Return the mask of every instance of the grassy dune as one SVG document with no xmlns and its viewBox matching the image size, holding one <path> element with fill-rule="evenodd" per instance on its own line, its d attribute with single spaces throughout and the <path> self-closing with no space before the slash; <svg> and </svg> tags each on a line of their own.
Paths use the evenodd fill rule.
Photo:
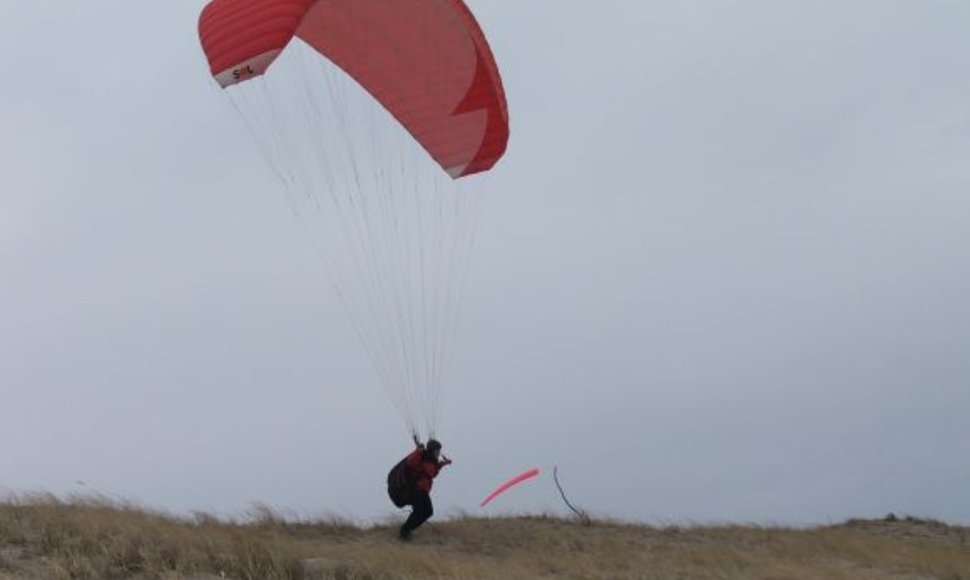
<svg viewBox="0 0 970 580">
<path fill-rule="evenodd" d="M 265 509 L 245 523 L 232 523 L 204 515 L 183 519 L 99 499 L 60 500 L 49 495 L 0 501 L 0 579 L 136 578 L 141 579 L 389 579 L 407 580 L 429 578 L 496 579 L 568 578 L 597 579 L 970 579 L 970 529 L 921 520 L 850 521 L 840 525 L 805 530 L 753 527 L 651 527 L 596 521 L 586 524 L 549 517 L 523 517 L 492 519 L 462 518 L 428 523 L 409 545 L 394 540 L 394 526 L 359 527 L 338 521 L 287 522 Z"/>
</svg>

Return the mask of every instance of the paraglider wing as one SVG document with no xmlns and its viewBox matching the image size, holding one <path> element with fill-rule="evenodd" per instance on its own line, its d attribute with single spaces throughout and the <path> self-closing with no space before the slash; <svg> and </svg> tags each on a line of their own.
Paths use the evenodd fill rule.
<svg viewBox="0 0 970 580">
<path fill-rule="evenodd" d="M 223 88 L 265 73 L 294 35 L 341 68 L 382 104 L 450 176 L 457 178 L 490 169 L 504 153 L 509 135 L 507 105 L 497 66 L 489 46 L 473 15 L 461 0 L 215 0 L 205 7 L 199 22 L 200 36 L 214 76 Z"/>
<path fill-rule="evenodd" d="M 451 356 L 478 211 L 478 192 L 488 179 L 457 179 L 489 170 L 504 155 L 509 134 L 507 105 L 497 65 L 482 30 L 462 0 L 210 0 L 197 22 L 200 40 L 212 74 L 282 183 L 287 203 L 308 234 L 385 389 L 413 434 L 434 435 L 440 394 Z"/>
<path fill-rule="evenodd" d="M 509 489 L 523 482 L 533 478 L 539 475 L 539 471 L 537 468 L 533 468 L 503 483 L 485 498 L 480 505 L 480 507 L 484 507 L 497 497 Z"/>
</svg>

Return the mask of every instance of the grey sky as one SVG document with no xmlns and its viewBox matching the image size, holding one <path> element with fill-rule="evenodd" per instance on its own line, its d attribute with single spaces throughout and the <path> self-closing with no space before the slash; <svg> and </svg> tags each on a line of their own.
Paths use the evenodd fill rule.
<svg viewBox="0 0 970 580">
<path fill-rule="evenodd" d="M 567 2 L 470 1 L 500 62 L 511 111 L 512 135 L 507 155 L 492 174 L 474 252 L 459 346 L 442 413 L 441 436 L 456 462 L 435 487 L 438 507 L 472 512 L 493 485 L 522 469 L 558 465 L 572 498 L 594 513 L 630 519 L 810 523 L 895 511 L 970 523 L 970 303 L 970 5 L 962 0 Z M 386 469 L 408 448 L 405 435 L 306 241 L 282 201 L 279 185 L 209 76 L 196 38 L 195 21 L 202 2 L 4 2 L 0 28 L 0 447 L 0 487 L 7 490 L 100 491 L 176 511 L 199 509 L 238 514 L 255 500 L 308 515 L 330 512 L 361 519 L 392 513 L 381 486 Z M 496 501 L 491 512 L 562 510 L 550 478 L 545 477 Z"/>
</svg>

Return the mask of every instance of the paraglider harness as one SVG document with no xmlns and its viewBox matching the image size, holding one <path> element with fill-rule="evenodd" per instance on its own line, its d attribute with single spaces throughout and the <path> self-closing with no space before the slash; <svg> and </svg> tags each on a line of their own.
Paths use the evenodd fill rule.
<svg viewBox="0 0 970 580">
<path fill-rule="evenodd" d="M 415 475 L 405 464 L 407 457 L 395 465 L 389 472 L 387 477 L 388 493 L 389 497 L 396 507 L 401 508 L 411 504 L 411 492 L 417 487 L 417 479 Z"/>
</svg>

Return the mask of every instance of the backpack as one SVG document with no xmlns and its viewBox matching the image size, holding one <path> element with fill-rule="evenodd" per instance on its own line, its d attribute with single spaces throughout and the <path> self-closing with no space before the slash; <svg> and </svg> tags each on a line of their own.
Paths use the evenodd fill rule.
<svg viewBox="0 0 970 580">
<path fill-rule="evenodd" d="M 416 483 L 413 474 L 407 469 L 404 458 L 389 471 L 387 477 L 388 493 L 390 498 L 394 505 L 400 508 L 410 504 L 409 500 L 410 490 L 413 489 Z"/>
</svg>

